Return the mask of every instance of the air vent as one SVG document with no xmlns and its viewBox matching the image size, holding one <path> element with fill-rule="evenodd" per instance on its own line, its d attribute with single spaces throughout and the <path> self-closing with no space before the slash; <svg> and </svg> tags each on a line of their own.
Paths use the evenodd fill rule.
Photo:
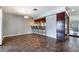
<svg viewBox="0 0 79 59">
<path fill-rule="evenodd" d="M 37 11 L 39 9 L 35 8 L 34 7 L 33 11 Z"/>
</svg>

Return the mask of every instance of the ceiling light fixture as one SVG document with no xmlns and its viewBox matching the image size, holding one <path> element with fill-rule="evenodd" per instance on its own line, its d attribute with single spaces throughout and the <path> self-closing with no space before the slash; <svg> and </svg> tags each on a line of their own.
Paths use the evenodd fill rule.
<svg viewBox="0 0 79 59">
<path fill-rule="evenodd" d="M 26 19 L 30 17 L 26 16 L 24 16 L 25 19 L 26 17 Z"/>
</svg>

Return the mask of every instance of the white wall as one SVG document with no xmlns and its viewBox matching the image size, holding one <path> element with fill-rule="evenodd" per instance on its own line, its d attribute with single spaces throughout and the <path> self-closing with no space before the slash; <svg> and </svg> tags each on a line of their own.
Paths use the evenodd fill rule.
<svg viewBox="0 0 79 59">
<path fill-rule="evenodd" d="M 0 7 L 0 45 L 2 45 L 2 9 Z"/>
<path fill-rule="evenodd" d="M 2 39 L 3 41 L 2 36 L 2 9 L 0 7 L 0 45 L 2 45 Z"/>
<path fill-rule="evenodd" d="M 10 36 L 20 35 L 24 34 L 31 33 L 31 26 L 30 21 L 32 20 L 28 20 L 26 19 L 22 16 L 14 15 L 3 13 L 3 29 L 2 34 L 3 32 L 3 37 Z"/>
<path fill-rule="evenodd" d="M 53 38 L 56 38 L 56 15 L 50 15 L 52 16 L 47 16 L 46 19 L 46 33 L 47 31 L 46 35 Z"/>
</svg>

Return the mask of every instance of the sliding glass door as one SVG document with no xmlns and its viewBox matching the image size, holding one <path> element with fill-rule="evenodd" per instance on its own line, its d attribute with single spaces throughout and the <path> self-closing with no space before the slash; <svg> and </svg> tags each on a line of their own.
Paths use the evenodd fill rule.
<svg viewBox="0 0 79 59">
<path fill-rule="evenodd" d="M 70 22 L 70 32 L 69 30 L 70 35 L 72 35 L 79 36 L 79 19 L 74 19 L 72 18 Z"/>
<path fill-rule="evenodd" d="M 66 10 L 69 16 L 69 22 L 68 20 L 69 24 L 68 23 L 69 26 L 69 30 L 68 28 L 69 34 L 70 35 L 75 36 L 79 36 L 79 7 L 75 6 L 69 6 L 65 8 L 67 9 Z M 67 31 L 64 32 L 67 33 Z M 67 24 L 67 23 L 66 22 L 66 24 Z M 67 29 L 67 28 L 66 27 L 66 29 Z"/>
</svg>

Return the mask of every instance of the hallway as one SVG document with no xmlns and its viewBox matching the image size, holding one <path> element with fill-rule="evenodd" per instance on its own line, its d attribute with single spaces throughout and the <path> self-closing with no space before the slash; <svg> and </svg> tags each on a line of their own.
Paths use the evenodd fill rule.
<svg viewBox="0 0 79 59">
<path fill-rule="evenodd" d="M 74 37 L 70 37 L 69 40 L 64 41 L 66 42 L 57 42 L 56 39 L 44 36 L 35 34 L 25 34 L 27 35 L 23 35 L 11 37 L 4 38 L 3 44 L 4 45 L 0 46 L 0 51 L 3 52 L 79 52 L 79 38 Z"/>
</svg>

